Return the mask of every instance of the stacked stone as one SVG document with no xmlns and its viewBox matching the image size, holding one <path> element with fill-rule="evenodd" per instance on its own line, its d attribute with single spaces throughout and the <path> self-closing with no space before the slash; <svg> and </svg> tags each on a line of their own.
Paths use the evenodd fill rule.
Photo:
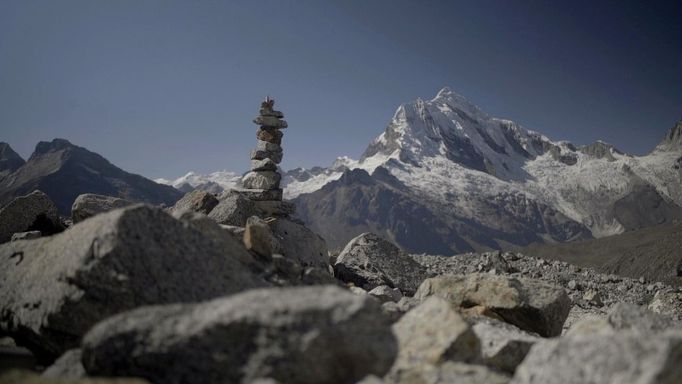
<svg viewBox="0 0 682 384">
<path fill-rule="evenodd" d="M 280 186 L 281 176 L 276 165 L 281 162 L 283 155 L 281 144 L 283 134 L 281 130 L 288 127 L 287 122 L 283 119 L 283 112 L 273 110 L 274 100 L 268 97 L 261 105 L 260 115 L 252 121 L 260 127 L 257 133 L 258 142 L 257 146 L 251 153 L 251 170 L 242 180 L 243 187 L 250 190 L 255 190 L 249 196 L 254 200 L 269 200 L 282 201 L 282 190 Z"/>
</svg>

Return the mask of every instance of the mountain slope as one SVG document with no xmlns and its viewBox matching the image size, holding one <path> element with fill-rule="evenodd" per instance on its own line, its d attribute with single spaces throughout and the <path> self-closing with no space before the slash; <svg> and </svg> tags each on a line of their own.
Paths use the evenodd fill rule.
<svg viewBox="0 0 682 384">
<path fill-rule="evenodd" d="M 0 141 L 0 180 L 15 171 L 26 162 L 11 148 L 9 144 Z"/>
<path fill-rule="evenodd" d="M 93 193 L 119 197 L 134 201 L 171 205 L 181 197 L 182 193 L 171 187 L 158 184 L 141 176 L 126 172 L 115 166 L 101 156 L 84 148 L 76 146 L 63 139 L 56 139 L 50 142 L 39 142 L 28 161 L 0 180 L 0 204 L 5 204 L 15 197 L 29 193 L 36 189 L 43 191 L 55 202 L 61 214 L 66 215 L 70 214 L 71 206 L 78 195 L 85 193 Z"/>
<path fill-rule="evenodd" d="M 441 231 L 464 238 L 467 246 L 455 242 L 447 246 L 452 254 L 473 249 L 505 247 L 505 243 L 524 245 L 532 241 L 561 242 L 588 237 L 601 237 L 672 221 L 682 217 L 682 175 L 680 168 L 679 124 L 668 133 L 664 142 L 647 156 L 637 157 L 626 154 L 603 142 L 581 147 L 562 141 L 555 142 L 536 132 L 527 130 L 512 121 L 491 117 L 461 96 L 446 88 L 430 101 L 419 100 L 400 106 L 384 131 L 369 146 L 359 161 L 346 160 L 346 169 L 362 169 L 371 175 L 379 166 L 401 183 L 404 203 L 426 207 L 431 214 L 443 220 L 453 220 L 463 225 L 431 226 L 430 231 Z M 325 191 L 324 196 L 316 192 L 299 195 L 296 199 L 304 219 L 314 226 L 335 219 L 340 207 L 352 205 L 343 196 L 353 196 L 356 201 L 374 201 L 366 188 L 336 182 L 344 173 L 334 169 L 320 170 L 328 184 L 320 189 L 320 180 L 311 188 L 306 188 L 306 181 L 299 181 L 293 191 L 287 187 L 286 194 L 293 199 L 298 191 Z M 442 252 L 447 241 L 432 245 L 431 241 L 415 239 L 425 229 L 407 225 L 405 238 L 394 237 L 397 243 L 413 251 Z M 367 212 L 353 220 L 372 228 L 383 220 Z M 337 211 L 331 210 L 319 202 L 333 200 Z M 337 233 L 320 232 L 325 236 L 336 239 L 342 231 L 337 228 Z M 476 235 L 463 235 L 467 231 L 476 231 Z M 334 187 L 347 192 L 336 193 Z"/>
<path fill-rule="evenodd" d="M 634 278 L 644 277 L 648 281 L 660 281 L 677 286 L 682 286 L 682 223 L 670 223 L 594 240 L 553 245 L 535 244 L 519 250 L 528 255 L 542 258 L 566 261 L 573 264 L 597 269 L 605 273 L 613 273 Z"/>
</svg>

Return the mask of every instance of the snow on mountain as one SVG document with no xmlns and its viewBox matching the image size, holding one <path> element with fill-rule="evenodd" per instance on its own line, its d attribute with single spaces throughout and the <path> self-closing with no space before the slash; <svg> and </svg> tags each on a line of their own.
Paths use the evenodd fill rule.
<svg viewBox="0 0 682 384">
<path fill-rule="evenodd" d="M 602 141 L 579 147 L 567 141 L 555 141 L 537 132 L 529 130 L 512 121 L 489 116 L 477 106 L 448 88 L 444 88 L 431 100 L 418 100 L 399 106 L 383 133 L 371 142 L 359 160 L 341 156 L 329 167 L 297 168 L 283 173 L 282 184 L 286 199 L 294 199 L 305 219 L 330 242 L 341 244 L 359 231 L 375 230 L 410 250 L 458 251 L 526 244 L 533 241 L 560 242 L 589 237 L 600 237 L 676 220 L 682 217 L 682 121 L 669 130 L 660 145 L 645 157 L 629 155 Z M 223 171 L 207 175 L 188 174 L 174 181 L 157 180 L 165 184 L 206 188 L 211 182 L 223 189 L 232 188 L 241 176 L 231 172 Z M 425 243 L 436 244 L 429 250 Z"/>
<path fill-rule="evenodd" d="M 370 175 L 380 166 L 405 185 L 409 193 L 441 215 L 451 215 L 484 226 L 491 231 L 506 231 L 516 223 L 495 223 L 496 214 L 482 211 L 489 202 L 497 202 L 511 212 L 511 220 L 546 221 L 559 215 L 587 228 L 595 238 L 672 220 L 682 215 L 682 166 L 681 124 L 670 130 L 661 145 L 649 155 L 639 157 L 625 154 L 603 141 L 579 148 L 566 141 L 553 141 L 541 134 L 526 129 L 512 121 L 491 117 L 463 97 L 444 87 L 432 101 L 417 100 L 399 107 L 384 132 L 372 141 L 359 161 L 347 160 L 347 169 L 365 169 Z M 317 176 L 295 182 L 287 194 L 290 198 L 314 190 L 340 179 L 342 172 L 331 167 L 317 170 Z M 516 204 L 530 204 L 537 204 L 546 212 L 515 214 Z M 558 238 L 540 227 L 537 234 L 547 241 L 565 241 L 569 238 Z"/>
<path fill-rule="evenodd" d="M 187 192 L 193 189 L 202 189 L 216 194 L 220 193 L 224 190 L 235 187 L 241 178 L 241 175 L 230 171 L 223 170 L 207 174 L 200 174 L 193 172 L 189 172 L 183 176 L 173 180 L 169 180 L 161 178 L 153 180 L 160 184 L 170 185 L 184 192 Z"/>
</svg>

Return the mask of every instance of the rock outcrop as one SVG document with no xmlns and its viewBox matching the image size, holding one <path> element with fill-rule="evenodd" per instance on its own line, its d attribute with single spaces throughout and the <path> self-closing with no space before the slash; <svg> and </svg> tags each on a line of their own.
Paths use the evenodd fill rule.
<svg viewBox="0 0 682 384">
<path fill-rule="evenodd" d="M 92 193 L 100 195 L 117 197 L 136 202 L 172 206 L 183 194 L 171 186 L 158 184 L 139 175 L 131 174 L 117 167 L 98 154 L 73 144 L 64 139 L 55 139 L 49 142 L 39 142 L 30 158 L 23 164 L 5 177 L 0 177 L 0 204 L 6 204 L 14 198 L 27 194 L 35 190 L 40 190 L 50 197 L 62 216 L 69 216 L 75 199 L 83 193 Z"/>
<path fill-rule="evenodd" d="M 339 287 L 316 287 L 255 290 L 201 304 L 147 307 L 115 316 L 95 326 L 83 340 L 83 362 L 88 373 L 109 376 L 131 376 L 142 377 L 156 383 L 209 384 L 231 382 L 247 382 L 267 378 L 284 383 L 353 383 L 370 374 L 382 375 L 388 370 L 396 355 L 396 341 L 377 303 L 369 298 L 354 295 Z"/>
<path fill-rule="evenodd" d="M 18 197 L 0 209 L 0 243 L 10 241 L 14 233 L 24 232 L 37 230 L 45 235 L 49 235 L 59 232 L 63 230 L 63 226 L 59 218 L 56 206 L 45 193 L 37 190 L 25 196 Z"/>
<path fill-rule="evenodd" d="M 170 209 L 173 211 L 180 211 L 184 210 L 206 214 L 209 214 L 219 203 L 218 199 L 212 193 L 202 190 L 196 189 L 186 194 Z"/>
<path fill-rule="evenodd" d="M 371 233 L 365 233 L 350 241 L 338 256 L 334 265 L 335 274 L 340 280 L 351 283 L 368 290 L 384 285 L 398 289 L 407 294 L 413 294 L 422 282 L 428 276 L 425 269 L 397 247 L 379 236 Z"/>
<path fill-rule="evenodd" d="M 517 279 L 487 274 L 473 274 L 469 275 L 445 275 L 426 279 L 414 296 L 422 301 L 430 296 L 437 296 L 447 300 L 455 306 L 464 309 L 480 307 L 484 314 L 490 313 L 495 316 L 526 331 L 533 332 L 545 337 L 557 336 L 561 334 L 563 326 L 571 307 L 571 300 L 563 289 L 540 281 L 528 279 Z"/>
<path fill-rule="evenodd" d="M 115 197 L 92 194 L 85 194 L 79 195 L 74 202 L 71 209 L 71 218 L 73 223 L 77 223 L 91 217 L 101 213 L 108 212 L 114 209 L 121 208 L 134 204 L 133 202 L 123 199 Z"/>
</svg>

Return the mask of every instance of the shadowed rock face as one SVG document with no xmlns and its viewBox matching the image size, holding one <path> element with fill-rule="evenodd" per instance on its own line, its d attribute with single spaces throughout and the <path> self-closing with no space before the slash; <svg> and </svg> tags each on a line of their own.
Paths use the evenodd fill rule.
<svg viewBox="0 0 682 384">
<path fill-rule="evenodd" d="M 10 146 L 9 144 L 0 141 L 0 179 L 10 174 L 20 168 L 25 162 Z"/>
<path fill-rule="evenodd" d="M 36 190 L 25 196 L 21 196 L 14 199 L 8 204 L 0 209 L 0 243 L 6 242 L 13 238 L 13 234 L 28 231 L 39 231 L 41 235 L 50 235 L 61 231 L 64 229 L 58 216 L 55 204 L 41 191 Z"/>
<path fill-rule="evenodd" d="M 27 162 L 10 174 L 0 180 L 0 204 L 5 204 L 13 198 L 38 189 L 46 193 L 56 204 L 60 214 L 64 216 L 70 215 L 71 207 L 78 195 L 89 193 L 117 197 L 137 202 L 173 205 L 183 194 L 172 187 L 158 184 L 141 176 L 125 172 L 97 154 L 72 144 L 65 139 L 56 139 L 51 142 L 40 142 Z"/>
</svg>

